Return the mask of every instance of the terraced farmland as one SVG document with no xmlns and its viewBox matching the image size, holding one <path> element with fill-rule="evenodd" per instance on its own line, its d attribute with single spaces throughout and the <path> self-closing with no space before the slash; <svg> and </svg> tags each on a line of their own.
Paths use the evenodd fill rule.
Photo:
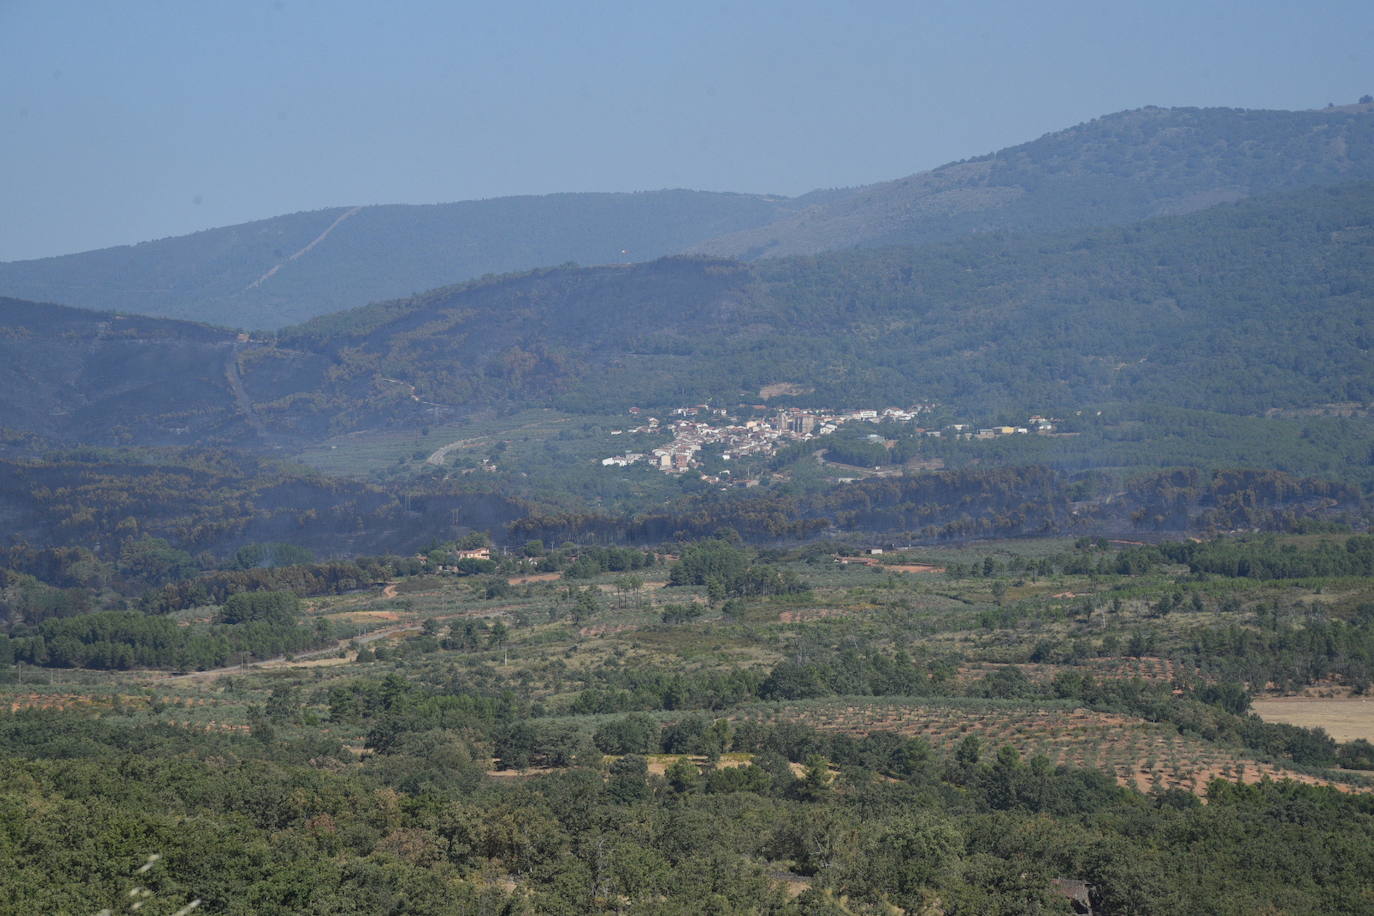
<svg viewBox="0 0 1374 916">
<path fill-rule="evenodd" d="M 772 723 L 794 723 L 857 735 L 886 731 L 924 738 L 934 747 L 949 751 L 969 735 L 979 739 L 987 753 L 1005 744 L 1015 747 L 1025 759 L 1041 754 L 1057 766 L 1088 767 L 1113 774 L 1119 783 L 1143 790 L 1178 788 L 1200 794 L 1214 777 L 1250 782 L 1287 779 L 1360 791 L 1374 789 L 1360 776 L 1337 779 L 1318 777 L 1249 756 L 1242 748 L 1232 749 L 1181 734 L 1167 724 L 1149 722 L 1139 718 L 1078 708 L 997 701 L 849 701 L 798 702 L 743 710 L 736 718 Z"/>
</svg>

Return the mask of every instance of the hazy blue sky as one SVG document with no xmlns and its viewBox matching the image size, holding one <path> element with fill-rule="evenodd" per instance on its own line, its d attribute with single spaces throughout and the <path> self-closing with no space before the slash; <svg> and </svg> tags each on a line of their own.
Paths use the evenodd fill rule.
<svg viewBox="0 0 1374 916">
<path fill-rule="evenodd" d="M 1365 2 L 1030 2 L 674 2 L 489 3 L 142 0 L 0 0 L 0 260 L 29 258 L 160 237 L 294 211 L 349 204 L 440 201 L 573 190 L 635 190 L 677 187 L 791 194 L 893 178 L 1019 142 L 1113 111 L 1150 104 L 1308 109 L 1374 92 L 1374 3 Z"/>
</svg>

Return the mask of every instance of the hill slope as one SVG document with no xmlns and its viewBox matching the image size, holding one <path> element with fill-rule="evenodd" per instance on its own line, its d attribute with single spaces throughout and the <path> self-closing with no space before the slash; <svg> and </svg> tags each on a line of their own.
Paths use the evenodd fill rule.
<svg viewBox="0 0 1374 916">
<path fill-rule="evenodd" d="M 703 239 L 769 222 L 792 205 L 786 199 L 749 195 L 683 191 L 660 191 L 634 194 L 560 194 L 541 197 L 514 197 L 427 206 L 373 206 L 298 213 L 184 236 L 52 258 L 0 264 L 0 294 L 104 310 L 126 311 L 247 328 L 271 329 L 319 315 L 478 276 L 571 261 L 593 264 L 653 259 L 682 249 Z"/>
<path fill-rule="evenodd" d="M 643 262 L 679 251 L 748 260 L 868 246 L 923 244 L 993 231 L 1048 232 L 1132 222 L 1154 216 L 1184 213 L 1262 193 L 1374 178 L 1374 104 L 1311 112 L 1149 108 L 1111 115 L 990 155 L 870 187 L 811 193 L 797 199 L 687 191 L 514 197 L 428 206 L 368 206 L 301 213 L 151 242 L 40 260 L 0 263 L 0 295 L 200 321 L 232 327 L 273 329 L 329 313 L 470 278 L 573 261 L 584 264 Z"/>
<path fill-rule="evenodd" d="M 113 314 L 0 298 L 0 426 L 62 440 L 104 443 L 173 444 L 210 439 L 233 441 L 252 432 L 234 397 L 237 340 L 230 332 L 180 321 Z"/>
<path fill-rule="evenodd" d="M 1148 108 L 1114 114 L 1000 152 L 856 190 L 847 195 L 783 217 L 769 225 L 742 230 L 692 247 L 691 252 L 744 259 L 814 253 L 862 245 L 920 244 L 989 231 L 1048 231 L 1127 223 L 1155 216 L 1184 213 L 1262 193 L 1345 181 L 1374 179 L 1374 104 L 1310 112 Z"/>
<path fill-rule="evenodd" d="M 1374 402 L 1374 183 L 1271 197 L 1126 227 L 1045 237 L 987 236 L 932 247 L 865 250 L 747 264 L 680 257 L 625 267 L 547 270 L 449 289 L 327 317 L 284 333 L 276 350 L 260 352 L 262 368 L 309 353 L 331 365 L 328 389 L 388 377 L 391 395 L 459 406 L 475 403 L 550 403 L 576 409 L 754 399 L 762 385 L 788 381 L 815 390 L 803 400 L 838 406 L 931 399 L 970 406 L 1076 407 L 1107 401 L 1162 404 L 1246 413 L 1335 401 Z M 313 402 L 327 411 L 335 396 Z"/>
<path fill-rule="evenodd" d="M 638 405 L 755 401 L 762 386 L 784 381 L 812 391 L 790 402 L 850 406 L 935 400 L 966 409 L 1069 410 L 1109 402 L 1165 405 L 1246 414 L 1340 402 L 1374 401 L 1374 186 L 1368 182 L 1264 198 L 1126 227 L 1044 236 L 986 236 L 922 248 L 867 249 L 752 264 L 686 256 L 615 267 L 546 269 L 484 280 L 328 316 L 268 338 L 239 343 L 228 333 L 183 323 L 54 310 L 63 323 L 44 322 L 43 306 L 13 302 L 0 309 L 0 351 L 12 376 L 0 408 L 0 425 L 90 441 L 232 440 L 254 432 L 261 441 L 310 440 L 345 431 L 461 414 L 475 408 L 547 405 L 592 412 Z"/>
</svg>

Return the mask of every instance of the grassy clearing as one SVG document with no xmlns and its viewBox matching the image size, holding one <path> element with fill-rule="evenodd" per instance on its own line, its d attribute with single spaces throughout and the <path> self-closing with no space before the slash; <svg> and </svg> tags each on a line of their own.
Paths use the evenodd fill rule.
<svg viewBox="0 0 1374 916">
<path fill-rule="evenodd" d="M 528 442 L 542 442 L 555 437 L 571 424 L 624 425 L 626 419 L 619 416 L 574 416 L 547 409 L 529 409 L 507 416 L 480 416 L 466 422 L 344 435 L 332 438 L 297 454 L 295 459 L 328 474 L 344 476 L 365 476 L 392 470 L 401 465 L 412 471 L 425 467 L 425 459 L 446 445 L 464 443 L 454 451 L 479 453 L 484 456 L 500 441 L 516 447 Z"/>
<path fill-rule="evenodd" d="M 1252 710 L 1267 720 L 1311 728 L 1319 727 L 1338 740 L 1345 741 L 1359 739 L 1374 742 L 1374 697 L 1338 697 L 1326 698 L 1304 697 L 1257 698 L 1252 704 Z"/>
</svg>

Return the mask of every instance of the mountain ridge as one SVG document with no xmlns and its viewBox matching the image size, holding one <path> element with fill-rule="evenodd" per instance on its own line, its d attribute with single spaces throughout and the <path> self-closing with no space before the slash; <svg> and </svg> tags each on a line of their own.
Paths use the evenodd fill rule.
<svg viewBox="0 0 1374 916">
<path fill-rule="evenodd" d="M 1120 227 L 1045 235 L 990 234 L 928 246 L 863 249 L 749 263 L 689 255 L 619 266 L 546 268 L 431 290 L 418 296 L 321 317 L 274 335 L 243 335 L 202 325 L 0 300 L 1 425 L 70 441 L 161 444 L 258 441 L 260 445 L 312 441 L 338 433 L 502 407 L 551 406 L 578 412 L 705 402 L 746 403 L 765 384 L 788 382 L 812 391 L 780 397 L 782 403 L 838 406 L 935 400 L 964 408 L 1074 409 L 1110 401 L 1159 404 L 1253 415 L 1329 402 L 1374 402 L 1374 182 L 1259 197 L 1192 214 Z"/>
<path fill-rule="evenodd" d="M 787 197 L 667 189 L 645 192 L 527 195 L 440 204 L 380 204 L 305 211 L 174 237 L 43 259 L 0 263 L 0 294 L 33 301 L 56 301 L 78 307 L 155 315 L 240 328 L 272 329 L 341 309 L 401 296 L 466 279 L 567 262 L 596 263 L 654 259 L 704 238 L 768 219 L 790 204 Z"/>
<path fill-rule="evenodd" d="M 0 263 L 0 293 L 24 299 L 196 320 L 229 327 L 275 329 L 350 307 L 397 298 L 481 276 L 565 263 L 604 264 L 647 261 L 676 252 L 748 260 L 859 247 L 926 244 L 990 232 L 1050 232 L 1128 223 L 1153 216 L 1186 213 L 1253 195 L 1374 177 L 1374 104 L 1298 112 L 1199 108 L 1145 108 L 1111 114 L 999 151 L 875 185 L 814 191 L 796 198 L 683 190 L 507 197 L 447 204 L 340 207 L 309 211 L 173 238 L 34 261 Z"/>
<path fill-rule="evenodd" d="M 1182 214 L 1261 193 L 1374 177 L 1374 104 L 1301 112 L 1256 110 L 1148 107 L 1106 115 L 1016 146 L 886 182 L 865 186 L 838 200 L 806 208 L 763 227 L 748 229 L 691 247 L 689 252 L 746 259 L 811 254 L 848 247 L 927 243 L 987 231 L 1041 231 L 1127 223 L 1154 216 Z"/>
</svg>

